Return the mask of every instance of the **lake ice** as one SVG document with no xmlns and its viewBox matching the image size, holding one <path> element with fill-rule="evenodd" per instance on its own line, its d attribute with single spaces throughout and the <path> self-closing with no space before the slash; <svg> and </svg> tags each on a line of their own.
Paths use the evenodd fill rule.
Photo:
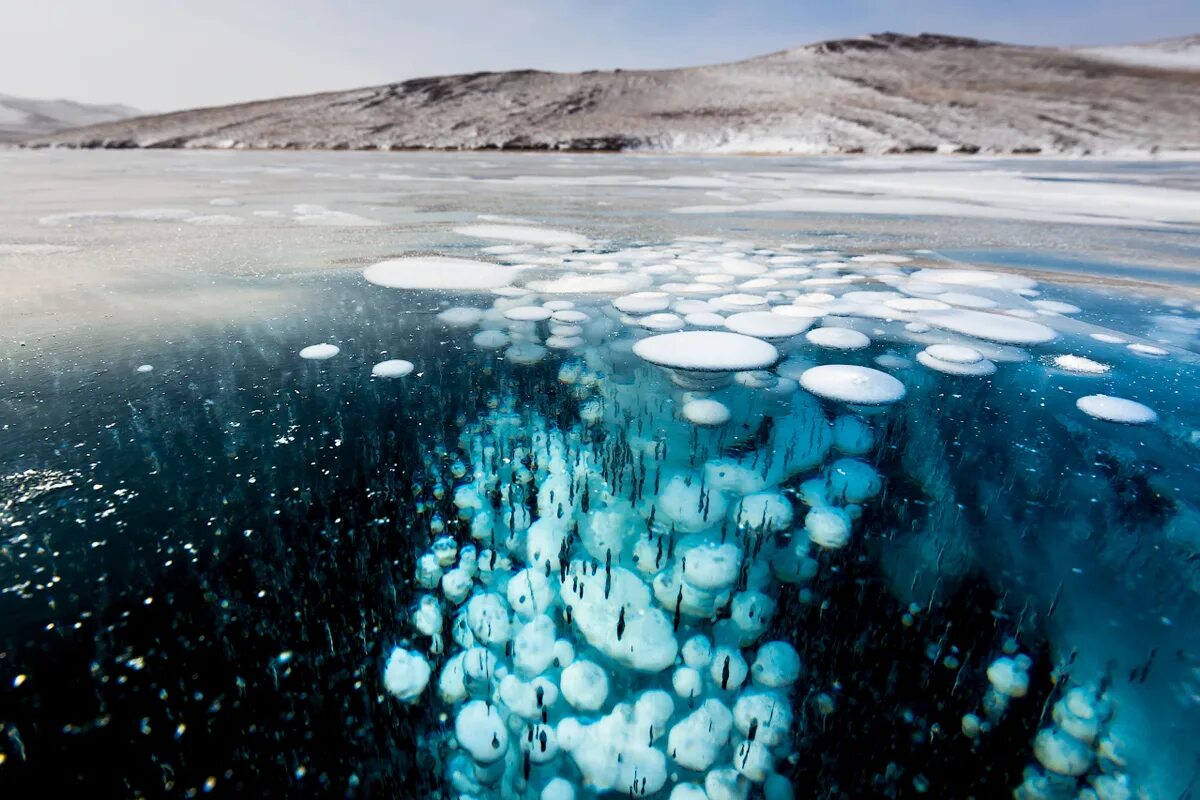
<svg viewBox="0 0 1200 800">
<path fill-rule="evenodd" d="M 832 159 L 550 155 L 0 151 L 0 271 L 4 274 L 0 443 L 0 787 L 121 795 L 569 798 L 1005 797 L 1105 800 L 1186 797 L 1197 781 L 1200 720 L 1200 371 L 1200 167 L 1192 163 L 928 158 Z"/>
</svg>

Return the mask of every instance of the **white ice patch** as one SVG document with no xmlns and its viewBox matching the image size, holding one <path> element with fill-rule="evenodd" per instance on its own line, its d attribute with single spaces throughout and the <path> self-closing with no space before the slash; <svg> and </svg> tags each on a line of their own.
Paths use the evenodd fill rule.
<svg viewBox="0 0 1200 800">
<path fill-rule="evenodd" d="M 41 244 L 0 243 L 0 256 L 38 256 L 64 254 L 79 251 L 78 247 L 65 245 Z"/>
<path fill-rule="evenodd" d="M 386 664 L 384 676 L 384 685 L 388 692 L 403 702 L 412 703 L 418 700 L 428 684 L 431 673 L 430 665 L 420 653 L 397 647 L 392 651 Z"/>
<path fill-rule="evenodd" d="M 684 404 L 682 411 L 683 416 L 691 423 L 700 426 L 709 426 L 713 427 L 726 424 L 731 419 L 731 413 L 727 406 L 716 400 L 702 398 L 690 400 Z"/>
<path fill-rule="evenodd" d="M 634 353 L 648 362 L 662 366 L 686 370 L 723 372 L 762 369 L 773 365 L 778 358 L 778 352 L 774 346 L 757 338 L 729 332 L 709 331 L 686 331 L 648 337 L 637 342 L 633 348 Z"/>
<path fill-rule="evenodd" d="M 905 396 L 906 390 L 904 384 L 892 376 L 874 369 L 853 365 L 822 365 L 806 370 L 799 379 L 801 386 L 813 394 L 829 399 L 860 405 L 879 405 L 897 402 Z"/>
<path fill-rule="evenodd" d="M 370 283 L 391 288 L 455 291 L 476 291 L 508 286 L 519 273 L 517 269 L 479 261 L 446 257 L 428 256 L 398 258 L 377 263 L 365 269 L 363 275 Z"/>
<path fill-rule="evenodd" d="M 1148 407 L 1138 402 L 1122 398 L 1098 394 L 1081 397 L 1076 402 L 1076 406 L 1086 414 L 1095 418 L 1111 422 L 1135 425 L 1152 423 L 1158 419 L 1157 413 Z"/>
<path fill-rule="evenodd" d="M 1006 315 L 973 310 L 955 309 L 925 311 L 920 314 L 921 319 L 933 326 L 965 335 L 999 343 L 1029 345 L 1049 342 L 1057 337 L 1057 333 L 1051 328 L 1043 324 Z"/>
<path fill-rule="evenodd" d="M 325 360 L 333 358 L 340 352 L 340 348 L 332 344 L 326 343 L 322 343 L 304 347 L 299 353 L 300 357 L 307 360 Z"/>
<path fill-rule="evenodd" d="M 781 342 L 805 332 L 813 323 L 815 318 L 806 314 L 796 315 L 787 315 L 765 311 L 734 313 L 723 321 L 726 327 L 735 332 L 774 342 Z M 794 305 L 787 308 L 799 308 Z"/>
<path fill-rule="evenodd" d="M 859 331 L 847 328 L 823 327 L 808 331 L 804 336 L 809 343 L 828 349 L 845 350 L 855 350 L 864 349 L 870 346 L 871 342 L 870 338 Z"/>
<path fill-rule="evenodd" d="M 404 377 L 411 373 L 415 368 L 413 363 L 407 360 L 395 359 L 382 361 L 374 365 L 371 373 L 373 377 L 383 378 L 387 379 Z"/>
<path fill-rule="evenodd" d="M 100 211 L 74 212 L 44 216 L 39 219 L 39 223 L 46 226 L 65 226 L 70 227 L 78 225 L 103 224 L 125 221 L 136 221 L 159 222 L 182 221 L 194 215 L 186 209 L 168 208 L 153 208 L 122 211 Z"/>
<path fill-rule="evenodd" d="M 462 226 L 455 228 L 455 233 L 465 236 L 547 246 L 560 245 L 575 247 L 587 247 L 591 241 L 586 237 L 572 232 L 531 226 L 499 224 Z"/>
<path fill-rule="evenodd" d="M 1053 364 L 1063 370 L 1074 373 L 1090 375 L 1102 375 L 1110 372 L 1111 366 L 1085 357 L 1067 354 L 1053 357 Z"/>
<path fill-rule="evenodd" d="M 184 221 L 189 224 L 201 226 L 230 226 L 243 224 L 244 220 L 235 216 L 224 214 L 213 214 L 211 215 L 201 215 L 188 217 Z"/>
<path fill-rule="evenodd" d="M 295 204 L 292 209 L 293 219 L 297 224 L 322 227 L 364 227 L 381 226 L 382 222 L 347 212 L 335 211 L 319 205 L 311 204 Z"/>
</svg>

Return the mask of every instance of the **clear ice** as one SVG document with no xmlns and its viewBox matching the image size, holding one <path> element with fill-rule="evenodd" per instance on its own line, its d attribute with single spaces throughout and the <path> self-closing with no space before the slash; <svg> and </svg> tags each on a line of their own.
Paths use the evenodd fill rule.
<svg viewBox="0 0 1200 800">
<path fill-rule="evenodd" d="M 210 176 L 212 199 L 163 196 L 161 209 L 40 207 L 16 236 L 0 214 L 0 253 L 40 281 L 82 282 L 88 291 L 45 308 L 99 331 L 94 305 L 129 322 L 123 336 L 63 342 L 23 317 L 6 349 L 4 417 L 0 418 L 0 788 L 75 786 L 131 796 L 376 796 L 551 800 L 604 796 L 696 800 L 934 796 L 1074 800 L 1190 797 L 1200 776 L 1200 478 L 1197 360 L 1200 300 L 1185 274 L 1164 287 L 1164 271 L 1094 282 L 1024 263 L 972 266 L 981 250 L 926 247 L 940 222 L 829 217 L 802 227 L 795 214 L 821 198 L 786 199 L 811 179 L 790 162 L 619 160 L 646 179 L 601 175 L 597 162 L 554 157 L 538 176 L 527 160 L 412 158 L 410 176 L 379 172 L 381 160 L 317 163 L 274 156 L 244 173 L 237 163 L 197 154 L 164 164 L 170 175 Z M 217 249 L 222 268 L 187 286 L 189 303 L 92 287 L 93 275 L 41 270 L 125 239 L 188 242 Z M 1090 217 L 1085 203 L 1056 220 L 1110 243 L 1124 237 L 1189 254 L 1192 218 L 1130 203 Z M 1012 239 L 1042 211 L 1020 171 L 1003 166 L 1005 191 L 974 210 L 968 240 Z M 273 273 L 262 285 L 220 270 L 283 231 L 320 255 L 322 271 Z M 421 212 L 361 198 L 358 186 L 379 179 L 434 195 Z M 903 173 L 865 161 L 853 168 L 805 166 L 859 188 L 896 185 Z M 637 227 L 588 223 L 609 213 L 650 217 Z M 297 194 L 332 173 L 349 189 Z M 941 166 L 938 191 L 960 190 L 956 166 Z M 194 216 L 188 208 L 208 204 L 230 214 Z M 1139 187 L 1111 179 L 1131 199 Z"/>
</svg>

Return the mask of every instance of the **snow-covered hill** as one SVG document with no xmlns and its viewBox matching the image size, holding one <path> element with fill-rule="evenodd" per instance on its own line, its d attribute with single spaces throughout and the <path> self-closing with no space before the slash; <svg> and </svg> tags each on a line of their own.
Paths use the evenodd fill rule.
<svg viewBox="0 0 1200 800">
<path fill-rule="evenodd" d="M 119 105 L 92 105 L 63 100 L 41 100 L 21 98 L 0 94 L 0 142 L 13 142 L 62 130 L 126 119 L 144 113 L 130 107 Z"/>
<path fill-rule="evenodd" d="M 1101 60 L 1160 69 L 1200 71 L 1200 34 L 1139 44 L 1104 47 L 1081 48 L 1075 52 Z"/>
<path fill-rule="evenodd" d="M 1067 49 L 1025 47 L 937 35 L 880 35 L 824 42 L 735 63 L 672 70 L 565 73 L 522 71 L 423 78 L 382 86 L 174 113 L 90 127 L 43 137 L 34 144 L 82 147 L 158 147 L 368 149 L 652 150 L 698 152 L 888 153 L 909 152 L 1136 154 L 1157 151 L 1200 150 L 1200 73 L 1155 70 L 1108 61 Z"/>
</svg>

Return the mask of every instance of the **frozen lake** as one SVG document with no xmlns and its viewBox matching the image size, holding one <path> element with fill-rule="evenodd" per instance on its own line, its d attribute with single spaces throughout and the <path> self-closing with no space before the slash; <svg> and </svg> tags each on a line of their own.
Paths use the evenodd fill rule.
<svg viewBox="0 0 1200 800">
<path fill-rule="evenodd" d="M 0 795 L 85 789 L 101 796 L 588 798 L 888 797 L 1181 798 L 1193 791 L 1200 767 L 1200 277 L 1200 163 L 928 158 L 721 158 L 484 154 L 0 151 L 0 649 Z"/>
</svg>

